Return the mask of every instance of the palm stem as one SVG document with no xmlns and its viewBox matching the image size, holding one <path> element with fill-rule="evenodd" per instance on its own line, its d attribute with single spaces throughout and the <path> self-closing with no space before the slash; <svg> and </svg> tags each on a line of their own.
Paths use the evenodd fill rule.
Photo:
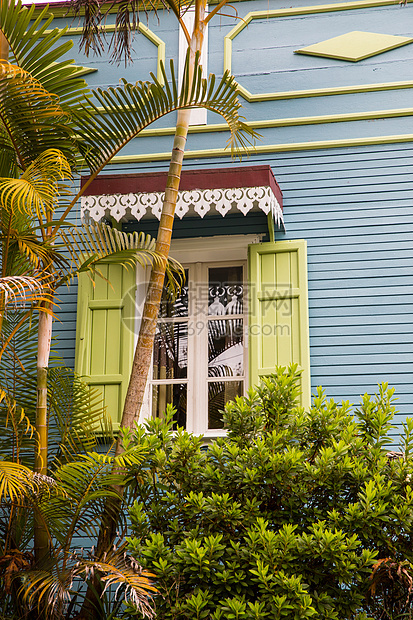
<svg viewBox="0 0 413 620">
<path fill-rule="evenodd" d="M 20 328 L 28 318 L 32 310 L 28 310 L 19 321 L 13 329 L 2 346 L 0 350 L 0 362 L 3 355 L 7 347 L 10 343 L 13 338 Z M 2 322 L 4 317 L 3 310 L 0 317 L 0 334 L 2 327 Z M 0 293 L 0 304 L 3 304 L 3 299 L 4 293 Z M 4 305 L 0 305 L 1 308 L 3 309 L 3 306 Z"/>
<path fill-rule="evenodd" d="M 37 369 L 37 393 L 36 420 L 35 424 L 38 437 L 39 444 L 35 454 L 35 471 L 40 474 L 47 475 L 48 455 L 48 414 L 47 391 L 47 376 L 50 352 L 50 347 L 52 331 L 52 314 L 40 311 L 39 315 L 38 338 Z M 35 509 L 34 518 L 34 551 L 36 563 L 41 562 L 46 558 L 49 548 L 49 538 L 48 533 L 41 520 L 39 511 Z"/>
<path fill-rule="evenodd" d="M 134 357 L 131 375 L 120 425 L 131 429 L 138 420 L 143 401 L 147 379 L 152 357 L 155 334 L 165 275 L 166 265 L 170 249 L 174 216 L 189 125 L 190 115 L 190 109 L 179 110 L 162 211 L 158 231 L 156 249 L 164 259 L 162 263 L 153 265 L 152 269 L 141 322 L 139 335 Z M 204 36 L 205 24 L 205 0 L 196 0 L 194 27 L 191 39 L 189 72 L 192 80 L 196 53 L 201 51 Z M 123 449 L 118 440 L 116 451 L 117 455 L 121 453 Z"/>
<path fill-rule="evenodd" d="M 6 38 L 2 32 L 0 30 L 0 60 L 8 60 L 9 48 L 8 42 Z"/>
<path fill-rule="evenodd" d="M 138 341 L 135 351 L 130 381 L 125 401 L 121 425 L 132 429 L 134 421 L 138 418 L 143 401 L 149 368 L 151 363 L 158 313 L 161 300 L 167 259 L 169 254 L 175 208 L 189 124 L 190 110 L 179 111 L 163 206 L 158 231 L 156 249 L 165 260 L 152 268 L 144 307 Z M 118 441 L 117 454 L 123 451 Z"/>
</svg>

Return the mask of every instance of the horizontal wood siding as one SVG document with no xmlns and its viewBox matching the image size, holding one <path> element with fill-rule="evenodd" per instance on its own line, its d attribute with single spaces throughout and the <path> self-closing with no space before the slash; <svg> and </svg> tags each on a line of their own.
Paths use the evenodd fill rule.
<svg viewBox="0 0 413 620">
<path fill-rule="evenodd" d="M 285 235 L 277 234 L 278 239 L 307 239 L 308 251 L 311 369 L 313 389 L 322 384 L 330 397 L 358 402 L 361 393 L 376 391 L 378 382 L 387 381 L 396 388 L 399 423 L 413 412 L 413 221 L 412 197 L 413 173 L 411 161 L 413 147 L 401 145 L 396 147 L 342 149 L 306 154 L 305 159 L 284 154 L 270 160 L 284 195 L 284 214 L 287 231 Z"/>
</svg>

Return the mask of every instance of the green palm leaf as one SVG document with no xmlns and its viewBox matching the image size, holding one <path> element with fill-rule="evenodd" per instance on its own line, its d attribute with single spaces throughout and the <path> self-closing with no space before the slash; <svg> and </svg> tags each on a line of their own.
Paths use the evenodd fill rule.
<svg viewBox="0 0 413 620">
<path fill-rule="evenodd" d="M 30 468 L 33 462 L 33 455 L 37 448 L 37 436 L 36 431 L 30 418 L 11 396 L 0 389 L 4 396 L 0 400 L 0 420 L 2 431 L 0 438 L 0 453 L 3 457 Z M 31 458 L 26 458 L 28 454 Z"/>
<path fill-rule="evenodd" d="M 61 183 L 65 179 L 71 179 L 72 175 L 69 163 L 61 151 L 57 149 L 48 149 L 40 154 L 24 171 L 20 178 L 0 178 L 0 203 L 10 211 L 22 211 L 31 216 L 44 217 L 54 209 L 60 194 L 68 188 Z"/>
<path fill-rule="evenodd" d="M 164 260 L 156 251 L 156 241 L 149 235 L 140 232 L 126 233 L 112 228 L 102 223 L 73 227 L 65 231 L 61 228 L 60 233 L 62 244 L 70 253 L 72 263 L 69 274 L 65 276 L 64 280 L 69 280 L 76 274 L 88 271 L 99 273 L 99 263 L 107 259 L 123 263 L 124 265 L 133 267 L 136 262 L 143 266 L 157 264 Z M 167 262 L 167 282 L 172 293 L 176 292 L 183 283 L 184 275 L 183 269 L 179 263 L 170 257 Z"/>
<path fill-rule="evenodd" d="M 107 497 L 118 498 L 118 495 L 112 486 L 119 483 L 122 476 L 112 473 L 113 457 L 104 459 L 105 455 L 90 452 L 85 455 L 78 456 L 76 460 L 67 462 L 55 468 L 54 475 L 58 490 L 53 497 L 46 497 L 44 501 L 40 503 L 40 508 L 44 517 L 49 524 L 50 532 L 56 541 L 55 550 L 58 554 L 62 548 L 67 552 L 72 546 L 73 537 L 85 536 L 90 537 L 97 536 L 105 508 Z M 122 523 L 124 526 L 124 519 L 122 515 Z M 138 459 L 139 455 L 134 458 Z"/>
<path fill-rule="evenodd" d="M 0 503 L 5 502 L 20 502 L 23 498 L 36 496 L 40 491 L 42 486 L 49 484 L 49 479 L 44 476 L 33 474 L 32 470 L 21 464 L 12 461 L 0 459 Z"/>
<path fill-rule="evenodd" d="M 0 292 L 3 294 L 2 303 L 4 299 L 4 305 L 12 304 L 20 307 L 27 304 L 31 305 L 34 302 L 39 302 L 43 300 L 49 301 L 50 297 L 44 289 L 45 282 L 42 282 L 41 279 L 29 276 L 7 276 L 0 279 Z"/>
<path fill-rule="evenodd" d="M 0 424 L 2 431 L 0 438 L 0 454 L 11 456 L 18 454 L 19 461 L 32 468 L 36 444 L 36 437 L 33 431 L 36 406 L 36 379 L 37 375 L 36 358 L 37 344 L 35 339 L 38 322 L 37 315 L 19 325 L 24 312 L 16 311 L 12 308 L 3 321 L 2 337 L 3 342 L 13 334 L 1 357 L 0 385 L 8 397 L 0 401 Z M 112 430 L 99 390 L 87 385 L 70 369 L 59 366 L 49 368 L 48 396 L 49 408 L 49 429 L 50 465 L 51 471 L 60 462 L 71 460 L 79 453 L 96 449 L 99 436 L 106 441 L 112 440 Z M 62 360 L 54 358 L 52 353 L 52 362 L 56 364 Z"/>
<path fill-rule="evenodd" d="M 37 157 L 49 149 L 59 149 L 71 161 L 74 157 L 74 142 L 72 138 L 72 131 L 69 126 L 69 118 L 60 105 L 58 97 L 49 93 L 44 87 L 27 72 L 6 62 L 0 61 L 0 123 L 4 129 L 0 133 L 0 148 L 14 149 L 18 164 L 25 171 Z"/>
<path fill-rule="evenodd" d="M 83 18 L 83 31 L 81 45 L 87 56 L 91 51 L 100 54 L 104 46 L 104 32 L 102 26 L 105 22 L 109 12 L 113 13 L 113 7 L 116 6 L 115 29 L 111 42 L 112 56 L 119 63 L 123 58 L 126 62 L 131 60 L 132 38 L 139 25 L 140 17 L 142 11 L 147 17 L 150 12 L 156 16 L 158 8 L 170 9 L 180 20 L 190 6 L 194 5 L 194 0 L 159 0 L 155 2 L 151 0 L 142 0 L 138 2 L 130 2 L 130 0 L 118 0 L 105 6 L 98 0 L 90 0 L 86 3 L 82 0 L 69 0 L 74 15 Z"/>
<path fill-rule="evenodd" d="M 124 81 L 120 87 L 93 91 L 96 102 L 104 110 L 104 115 L 100 114 L 97 105 L 91 104 L 96 112 L 85 118 L 78 118 L 78 132 L 81 137 L 79 147 L 94 177 L 129 141 L 135 137 L 146 127 L 166 114 L 179 109 L 193 107 L 203 107 L 221 115 L 227 122 L 231 134 L 228 141 L 232 155 L 240 154 L 241 150 L 253 144 L 258 135 L 244 123 L 239 115 L 240 103 L 237 97 L 237 84 L 227 71 L 219 82 L 212 73 L 207 80 L 202 77 L 202 69 L 196 56 L 193 80 L 190 77 L 189 54 L 186 61 L 181 90 L 179 88 L 172 59 L 170 64 L 171 70 L 170 86 L 163 66 L 161 66 L 165 84 L 161 85 L 152 73 L 153 82 L 138 82 L 131 84 Z"/>
<path fill-rule="evenodd" d="M 9 140 L 4 134 L 4 130 L 0 124 L 0 143 L 3 144 L 3 148 L 0 149 L 0 177 L 9 177 L 16 178 L 18 175 L 18 171 L 15 151 L 10 144 L 7 146 Z"/>
<path fill-rule="evenodd" d="M 60 38 L 65 34 L 67 27 L 61 30 L 54 28 L 51 32 L 46 32 L 53 20 L 53 15 L 48 12 L 47 6 L 35 15 L 35 5 L 28 6 L 22 6 L 21 0 L 15 3 L 2 0 L 0 4 L 0 29 L 9 45 L 9 58 L 11 62 L 32 75 L 34 79 L 41 83 L 44 89 L 58 96 L 60 100 L 60 104 L 64 110 L 72 109 L 88 90 L 85 80 L 76 77 L 80 70 L 71 59 L 62 61 L 59 59 L 70 50 L 73 45 L 72 40 L 67 40 L 64 44 L 58 45 Z"/>
<path fill-rule="evenodd" d="M 48 375 L 48 397 L 50 418 L 49 431 L 49 445 L 52 469 L 54 462 L 61 462 L 74 459 L 77 454 L 96 449 L 99 439 L 110 443 L 113 439 L 110 417 L 107 414 L 100 390 L 86 384 L 70 369 L 63 367 L 49 368 Z"/>
</svg>

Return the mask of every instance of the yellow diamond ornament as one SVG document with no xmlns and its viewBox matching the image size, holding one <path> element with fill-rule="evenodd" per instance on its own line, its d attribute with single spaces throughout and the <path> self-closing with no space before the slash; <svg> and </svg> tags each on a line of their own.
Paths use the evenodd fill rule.
<svg viewBox="0 0 413 620">
<path fill-rule="evenodd" d="M 324 57 L 355 62 L 371 57 L 413 42 L 413 38 L 359 31 L 353 31 L 295 51 L 295 53 L 309 55 Z"/>
</svg>

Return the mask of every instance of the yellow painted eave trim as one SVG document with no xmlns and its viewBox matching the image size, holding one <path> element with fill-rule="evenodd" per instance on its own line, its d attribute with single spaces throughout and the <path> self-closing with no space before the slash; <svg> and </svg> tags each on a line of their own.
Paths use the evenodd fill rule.
<svg viewBox="0 0 413 620">
<path fill-rule="evenodd" d="M 164 83 L 163 75 L 160 69 L 161 61 L 165 66 L 166 50 L 166 44 L 162 39 L 146 26 L 140 22 L 137 30 L 142 33 L 157 49 L 157 78 L 162 86 Z M 64 32 L 63 36 L 81 35 L 83 30 L 82 27 L 69 27 Z M 115 32 L 115 25 L 104 25 L 101 29 L 106 33 Z M 54 30 L 50 29 L 44 32 L 44 36 L 46 36 Z M 92 69 L 88 72 L 97 71 L 97 69 Z"/>
<path fill-rule="evenodd" d="M 291 17 L 310 14 L 320 14 L 324 13 L 351 10 L 388 6 L 397 6 L 399 3 L 394 0 L 359 0 L 355 2 L 345 2 L 334 4 L 329 4 L 287 8 L 278 10 L 254 11 L 248 13 L 224 38 L 224 71 L 228 71 L 232 74 L 232 41 L 253 19 L 267 19 L 285 17 Z M 316 91 L 323 90 L 327 91 L 331 89 L 317 89 L 310 91 L 291 91 L 280 98 L 280 93 L 267 93 L 257 95 L 253 95 L 246 89 L 240 86 L 241 93 L 248 101 L 252 101 L 256 100 L 261 101 L 271 99 L 284 98 L 288 98 L 296 96 L 315 96 Z M 340 89 L 332 89 L 335 91 L 327 94 L 341 94 Z M 312 94 L 291 95 L 293 92 L 312 93 Z M 406 0 L 409 5 L 413 0 Z M 358 91 L 349 91 L 352 92 L 360 92 Z"/>
<path fill-rule="evenodd" d="M 246 156 L 257 154 L 269 154 L 273 153 L 324 149 L 386 144 L 413 142 L 413 134 L 405 134 L 367 138 L 359 138 L 291 143 L 285 143 L 266 145 L 259 145 L 253 149 L 240 153 Z M 171 157 L 171 151 L 167 152 L 137 155 L 117 156 L 112 159 L 110 164 L 124 164 L 149 162 L 158 161 L 168 161 Z M 224 157 L 230 157 L 232 153 L 227 149 L 222 148 L 220 149 L 213 149 L 185 151 L 185 159 Z"/>
<path fill-rule="evenodd" d="M 387 90 L 395 90 L 409 88 L 413 88 L 413 81 L 400 81 L 394 82 L 373 84 L 353 85 L 341 87 L 336 87 L 317 89 L 278 92 L 266 93 L 252 94 L 245 88 L 238 83 L 239 94 L 248 102 L 259 102 L 290 99 L 312 97 L 328 96 L 348 94 L 354 94 L 366 92 L 377 92 Z"/>
<path fill-rule="evenodd" d="M 400 109 L 395 109 L 352 113 L 302 117 L 295 117 L 280 119 L 275 119 L 247 122 L 248 126 L 257 130 L 262 129 L 323 124 L 342 122 L 350 122 L 368 120 L 378 120 L 388 118 L 408 117 L 413 115 L 413 108 L 404 108 Z M 211 133 L 229 131 L 227 123 L 216 123 L 218 124 L 201 125 L 197 125 L 189 127 L 189 133 Z M 163 136 L 174 135 L 175 131 L 175 127 L 170 127 L 155 129 L 146 129 L 141 132 L 138 137 L 159 137 Z"/>
</svg>

